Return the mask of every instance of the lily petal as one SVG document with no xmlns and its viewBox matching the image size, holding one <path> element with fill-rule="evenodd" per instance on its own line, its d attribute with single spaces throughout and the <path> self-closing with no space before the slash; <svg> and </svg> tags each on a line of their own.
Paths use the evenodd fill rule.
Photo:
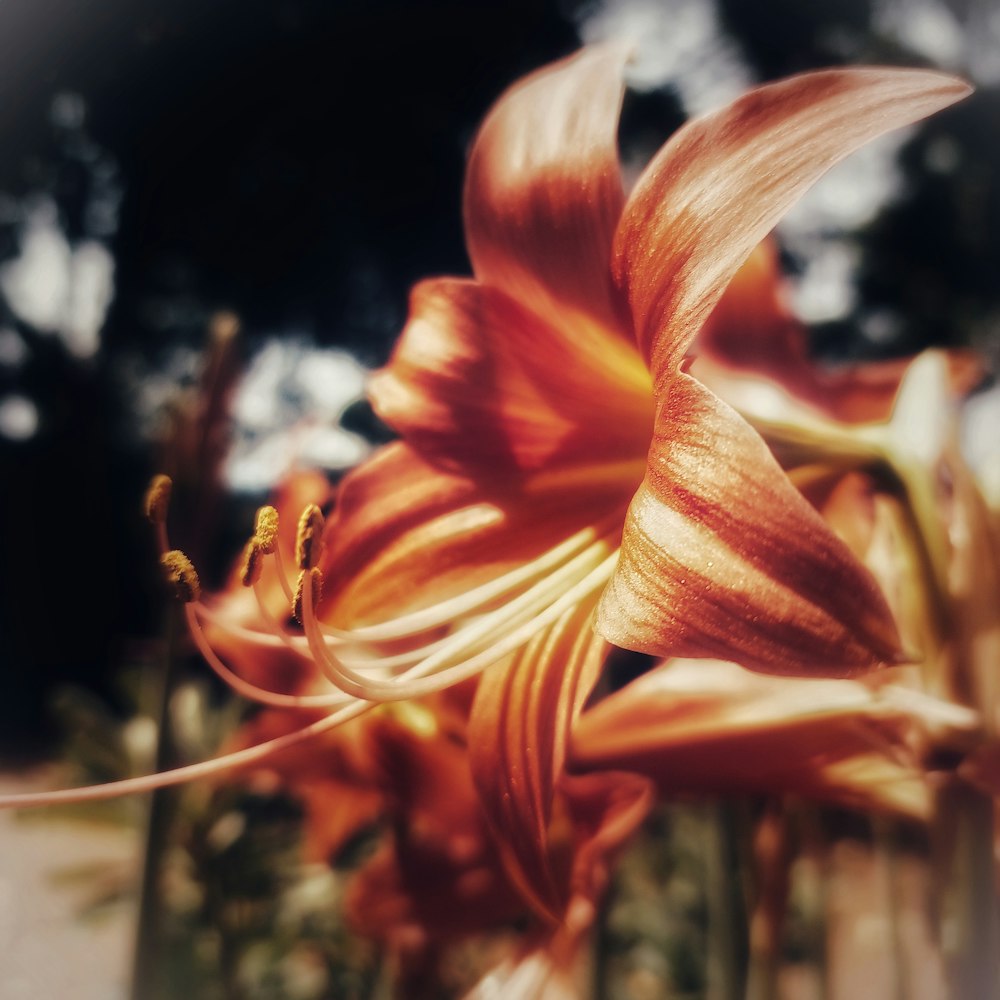
<svg viewBox="0 0 1000 1000">
<path fill-rule="evenodd" d="M 574 608 L 510 660 L 497 663 L 482 676 L 469 720 L 469 751 L 473 777 L 511 879 L 536 912 L 554 924 L 560 921 L 568 899 L 568 886 L 553 872 L 549 835 L 555 784 L 561 773 L 570 729 L 598 676 L 609 645 L 589 628 L 592 606 Z"/>
<path fill-rule="evenodd" d="M 512 472 L 549 468 L 555 463 L 611 467 L 622 465 L 622 456 L 632 457 L 631 484 L 639 481 L 634 465 L 646 452 L 652 420 L 649 373 L 632 345 L 594 325 L 571 344 L 557 329 L 497 289 L 470 281 L 439 279 L 418 284 L 411 297 L 410 317 L 387 368 L 374 377 L 368 389 L 377 413 L 425 457 L 446 467 L 469 470 L 479 479 L 509 478 Z M 553 373 L 558 373 L 558 392 L 553 389 Z"/>
<path fill-rule="evenodd" d="M 975 713 L 909 690 L 886 686 L 875 690 L 855 681 L 777 678 L 754 675 L 733 664 L 714 661 L 672 661 L 643 676 L 584 713 L 574 729 L 569 761 L 572 771 L 630 770 L 651 777 L 666 794 L 720 795 L 737 793 L 800 794 L 855 807 L 887 809 L 919 817 L 929 815 L 934 797 L 921 764 L 937 741 L 964 743 L 979 724 Z"/>
<path fill-rule="evenodd" d="M 587 946 L 601 899 L 607 890 L 615 857 L 646 816 L 653 803 L 652 783 L 636 774 L 604 772 L 563 778 L 561 785 L 572 838 L 568 883 L 571 895 L 560 924 L 537 943 L 530 941 L 520 955 L 490 972 L 464 999 L 473 1000 L 509 996 L 524 1000 L 572 1000 L 586 994 L 592 978 Z"/>
<path fill-rule="evenodd" d="M 496 532 L 504 520 L 502 509 L 485 501 L 472 479 L 434 469 L 404 443 L 393 443 L 354 470 L 342 482 L 334 515 L 328 524 L 323 563 L 325 580 L 323 615 L 342 626 L 364 625 L 384 617 L 387 607 L 400 614 L 417 606 L 424 591 L 421 581 L 433 581 L 435 594 L 449 595 L 467 584 L 468 576 L 492 561 L 486 556 L 473 562 L 465 557 L 478 550 L 477 541 Z"/>
<path fill-rule="evenodd" d="M 565 316 L 567 309 L 613 329 L 616 325 L 609 265 L 612 239 L 624 200 L 617 155 L 617 126 L 623 92 L 622 72 L 630 50 L 621 44 L 590 48 L 528 76 L 505 93 L 486 118 L 472 148 L 467 169 L 464 205 L 467 244 L 476 279 L 504 290 L 543 316 Z"/>
<path fill-rule="evenodd" d="M 766 239 L 755 247 L 728 284 L 698 335 L 697 355 L 705 354 L 730 367 L 769 374 L 771 367 L 778 368 L 790 358 L 796 363 L 806 357 L 806 330 L 796 319 L 787 302 L 781 276 L 777 247 L 772 239 Z"/>
<path fill-rule="evenodd" d="M 472 478 L 435 467 L 404 443 L 392 443 L 344 478 L 338 497 L 338 506 L 329 521 L 322 568 L 327 581 L 322 614 L 337 626 L 352 627 L 386 620 L 388 608 L 394 617 L 444 600 L 532 560 L 562 540 L 593 523 L 594 511 L 625 512 L 629 491 L 618 481 L 594 481 L 583 491 L 572 477 L 564 484 L 558 475 L 544 481 L 511 482 L 484 487 Z"/>
<path fill-rule="evenodd" d="M 601 599 L 597 629 L 616 645 L 657 655 L 713 656 L 766 672 L 781 673 L 812 671 L 840 676 L 899 659 L 899 640 L 890 611 L 875 582 L 790 483 L 758 435 L 732 409 L 687 375 L 676 376 L 659 414 L 646 476 L 627 515 L 620 562 Z"/>
<path fill-rule="evenodd" d="M 956 641 L 961 651 L 958 660 L 967 675 L 954 678 L 954 686 L 983 712 L 988 731 L 995 734 L 1000 728 L 1000 679 L 997 668 L 1000 658 L 1000 604 L 996 596 L 1000 591 L 1000 528 L 990 511 L 969 469 L 954 447 L 949 447 L 946 465 L 952 480 L 954 493 L 948 516 L 948 536 L 951 541 L 951 555 L 948 579 L 954 608 Z"/>
<path fill-rule="evenodd" d="M 451 938 L 508 921 L 523 912 L 523 904 L 505 880 L 472 785 L 464 749 L 456 733 L 417 734 L 387 720 L 375 720 L 369 747 L 393 824 L 393 837 L 364 865 L 353 880 L 344 904 L 349 918 L 359 932 L 392 945 L 393 940 L 418 950 Z"/>
<path fill-rule="evenodd" d="M 753 411 L 756 400 L 776 398 L 775 383 L 795 398 L 842 422 L 857 423 L 887 419 L 908 361 L 903 359 L 857 364 L 829 370 L 810 357 L 807 332 L 785 300 L 776 246 L 772 240 L 765 240 L 755 248 L 728 285 L 696 339 L 696 357 L 691 373 L 741 412 Z"/>
<path fill-rule="evenodd" d="M 654 787 L 645 776 L 605 769 L 600 773 L 588 774 L 565 774 L 561 785 L 575 833 L 571 882 L 573 897 L 565 923 L 566 931 L 581 934 L 590 928 L 596 916 L 596 908 L 610 884 L 614 858 L 648 814 L 654 802 Z"/>
<path fill-rule="evenodd" d="M 961 80 L 930 71 L 858 68 L 810 73 L 758 88 L 719 111 L 688 123 L 673 135 L 649 165 L 628 200 L 615 239 L 613 265 L 616 279 L 630 303 L 639 345 L 648 359 L 657 387 L 672 374 L 726 286 L 752 250 L 810 185 L 834 164 L 874 137 L 918 120 L 966 96 L 971 88 Z"/>
</svg>

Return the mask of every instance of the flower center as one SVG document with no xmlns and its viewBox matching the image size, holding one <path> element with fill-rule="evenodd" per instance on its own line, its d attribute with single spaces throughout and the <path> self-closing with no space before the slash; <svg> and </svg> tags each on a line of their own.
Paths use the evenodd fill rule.
<svg viewBox="0 0 1000 1000">
<path fill-rule="evenodd" d="M 255 701 L 279 707 L 321 707 L 336 710 L 345 720 L 374 705 L 423 697 L 477 675 L 489 665 L 517 650 L 569 609 L 586 600 L 607 583 L 617 558 L 617 519 L 584 528 L 530 562 L 462 594 L 378 624 L 346 630 L 324 624 L 316 614 L 324 580 L 317 565 L 322 555 L 324 526 L 320 508 L 309 504 L 300 517 L 295 547 L 298 577 L 293 588 L 277 544 L 278 512 L 271 506 L 258 510 L 255 532 L 245 548 L 241 579 L 254 592 L 260 614 L 258 627 L 235 625 L 201 601 L 196 573 L 182 553 L 170 549 L 165 528 L 166 504 L 160 497 L 146 507 L 159 532 L 162 565 L 176 595 L 185 603 L 185 616 L 194 641 L 210 667 L 240 694 Z M 203 621 L 229 632 L 251 648 L 284 645 L 297 655 L 311 661 L 328 686 L 325 693 L 290 695 L 267 690 L 244 680 L 216 654 L 203 627 Z M 261 583 L 264 572 L 276 575 L 302 633 L 287 631 L 267 609 Z"/>
</svg>

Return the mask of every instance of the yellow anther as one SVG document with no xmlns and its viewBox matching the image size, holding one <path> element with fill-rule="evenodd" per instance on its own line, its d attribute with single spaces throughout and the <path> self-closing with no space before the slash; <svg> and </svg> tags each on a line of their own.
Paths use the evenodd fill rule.
<svg viewBox="0 0 1000 1000">
<path fill-rule="evenodd" d="M 200 598 L 200 583 L 197 572 L 188 557 L 182 552 L 178 550 L 171 550 L 162 555 L 160 561 L 166 582 L 172 589 L 176 598 L 184 602 L 194 602 Z"/>
<path fill-rule="evenodd" d="M 308 504 L 299 519 L 296 542 L 296 560 L 300 569 L 304 570 L 314 568 L 319 560 L 322 549 L 322 539 L 324 524 L 324 519 L 318 506 L 314 504 Z"/>
<path fill-rule="evenodd" d="M 172 480 L 167 475 L 159 474 L 152 478 L 144 498 L 144 512 L 149 521 L 155 524 L 165 523 L 172 489 Z"/>
<path fill-rule="evenodd" d="M 299 575 L 296 586 L 292 608 L 293 617 L 301 624 L 303 620 L 303 593 L 307 576 L 311 579 L 312 599 L 314 610 L 322 597 L 323 581 L 322 573 L 318 568 L 302 569 Z"/>
<path fill-rule="evenodd" d="M 251 587 L 260 579 L 262 568 L 264 551 L 260 544 L 259 540 L 256 536 L 248 541 L 244 549 L 240 575 L 242 584 L 246 587 Z"/>
<path fill-rule="evenodd" d="M 274 552 L 277 542 L 277 537 L 279 522 L 279 516 L 277 510 L 272 506 L 263 506 L 257 510 L 255 522 L 255 538 L 262 554 L 270 554 Z"/>
</svg>

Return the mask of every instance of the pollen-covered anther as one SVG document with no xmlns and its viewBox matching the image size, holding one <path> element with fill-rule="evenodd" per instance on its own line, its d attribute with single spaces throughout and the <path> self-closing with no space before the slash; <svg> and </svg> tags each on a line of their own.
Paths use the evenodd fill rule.
<svg viewBox="0 0 1000 1000">
<path fill-rule="evenodd" d="M 164 474 L 157 474 L 151 481 L 145 495 L 144 502 L 144 510 L 146 518 L 153 524 L 163 524 L 166 520 L 172 488 L 172 480 Z"/>
<path fill-rule="evenodd" d="M 317 606 L 322 596 L 323 582 L 322 572 L 316 567 L 303 569 L 298 576 L 292 608 L 293 617 L 301 624 L 303 620 L 303 595 L 307 579 L 309 579 L 312 590 L 311 594 L 313 607 Z"/>
<path fill-rule="evenodd" d="M 272 554 L 276 549 L 279 523 L 278 511 L 272 506 L 263 506 L 257 510 L 254 530 L 256 542 L 262 554 Z"/>
<path fill-rule="evenodd" d="M 200 597 L 200 583 L 198 575 L 190 559 L 181 550 L 171 550 L 162 555 L 160 561 L 166 582 L 170 586 L 178 600 L 188 603 L 198 601 Z"/>
<path fill-rule="evenodd" d="M 322 551 L 324 520 L 323 516 L 318 506 L 310 503 L 303 511 L 299 520 L 296 541 L 296 559 L 298 567 L 302 570 L 313 569 L 318 562 Z"/>
<path fill-rule="evenodd" d="M 251 587 L 260 579 L 265 551 L 261 545 L 258 536 L 254 536 L 247 543 L 244 549 L 241 565 L 240 578 L 244 587 Z"/>
</svg>

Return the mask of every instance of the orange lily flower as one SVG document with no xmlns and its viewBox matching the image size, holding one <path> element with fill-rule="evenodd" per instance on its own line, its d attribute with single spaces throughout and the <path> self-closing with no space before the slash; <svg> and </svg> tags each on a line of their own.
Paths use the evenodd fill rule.
<svg viewBox="0 0 1000 1000">
<path fill-rule="evenodd" d="M 519 886 L 545 915 L 561 913 L 565 902 L 550 873 L 544 839 L 570 727 L 599 670 L 607 642 L 658 655 L 723 657 L 766 672 L 852 673 L 898 659 L 896 625 L 874 581 L 789 482 L 755 430 L 682 368 L 689 346 L 743 261 L 803 191 L 828 168 L 869 139 L 950 105 L 970 89 L 953 78 L 925 71 L 861 69 L 818 72 L 759 88 L 722 110 L 688 123 L 660 150 L 626 199 L 614 144 L 627 52 L 614 46 L 588 50 L 539 71 L 511 88 L 489 114 L 470 152 L 464 203 L 467 239 L 475 278 L 429 280 L 414 290 L 409 321 L 389 366 L 371 385 L 375 409 L 403 437 L 345 479 L 326 535 L 318 509 L 307 510 L 299 532 L 297 610 L 306 635 L 286 636 L 261 598 L 264 629 L 231 628 L 233 661 L 279 642 L 316 661 L 330 684 L 301 695 L 268 692 L 235 674 L 213 650 L 201 623 L 228 624 L 201 600 L 194 570 L 179 552 L 165 553 L 165 564 L 187 605 L 187 619 L 205 657 L 238 691 L 274 707 L 324 709 L 329 713 L 299 731 L 169 775 L 87 792 L 87 798 L 142 789 L 253 761 L 347 721 L 378 703 L 423 697 L 491 669 L 471 710 L 470 747 L 477 784 Z M 269 514 L 248 550 L 246 581 L 259 589 L 263 556 L 282 552 Z M 292 596 L 279 561 L 274 578 Z"/>
<path fill-rule="evenodd" d="M 624 53 L 614 48 L 588 51 L 534 75 L 508 92 L 489 115 L 471 152 L 465 196 L 466 226 L 475 279 L 428 281 L 414 291 L 410 320 L 389 366 L 371 385 L 375 409 L 405 438 L 346 479 L 337 510 L 328 560 L 335 579 L 328 614 L 345 625 L 378 621 L 388 606 L 406 609 L 467 590 L 514 567 L 533 572 L 531 589 L 545 608 L 533 621 L 511 618 L 532 647 L 490 670 L 473 709 L 470 742 L 477 782 L 520 885 L 544 913 L 560 909 L 546 888 L 544 841 L 553 776 L 559 774 L 569 722 L 589 688 L 582 660 L 602 658 L 583 638 L 601 590 L 596 628 L 616 645 L 657 654 L 717 655 L 766 671 L 844 673 L 896 659 L 896 632 L 880 593 L 779 470 L 760 440 L 734 412 L 680 369 L 687 348 L 745 257 L 803 189 L 830 165 L 870 137 L 958 99 L 965 86 L 935 74 L 869 70 L 814 74 L 759 89 L 721 112 L 686 125 L 654 159 L 627 200 L 620 186 L 615 139 Z M 575 546 L 549 569 L 560 539 Z M 519 597 L 497 610 L 479 604 L 488 617 L 509 613 Z M 380 501 L 394 489 L 399 503 Z"/>
<path fill-rule="evenodd" d="M 407 327 L 390 365 L 370 387 L 376 409 L 405 439 L 346 481 L 329 557 L 339 580 L 332 613 L 344 621 L 369 620 L 393 606 L 460 589 L 506 565 L 527 563 L 583 527 L 601 550 L 613 552 L 624 520 L 620 557 L 573 575 L 591 594 L 603 589 L 597 628 L 617 645 L 657 654 L 724 655 L 759 669 L 788 672 L 806 659 L 820 670 L 843 673 L 896 658 L 895 632 L 877 592 L 789 484 L 748 426 L 679 368 L 694 337 L 747 255 L 809 183 L 866 139 L 950 103 L 967 91 L 964 85 L 935 74 L 871 70 L 811 74 L 756 90 L 722 111 L 688 124 L 656 155 L 627 201 L 622 193 L 615 144 L 624 51 L 610 48 L 586 51 L 520 82 L 496 104 L 471 150 L 465 197 L 466 228 L 475 281 L 440 279 L 417 286 Z M 373 509 L 372 499 L 402 485 L 407 506 Z"/>
</svg>

